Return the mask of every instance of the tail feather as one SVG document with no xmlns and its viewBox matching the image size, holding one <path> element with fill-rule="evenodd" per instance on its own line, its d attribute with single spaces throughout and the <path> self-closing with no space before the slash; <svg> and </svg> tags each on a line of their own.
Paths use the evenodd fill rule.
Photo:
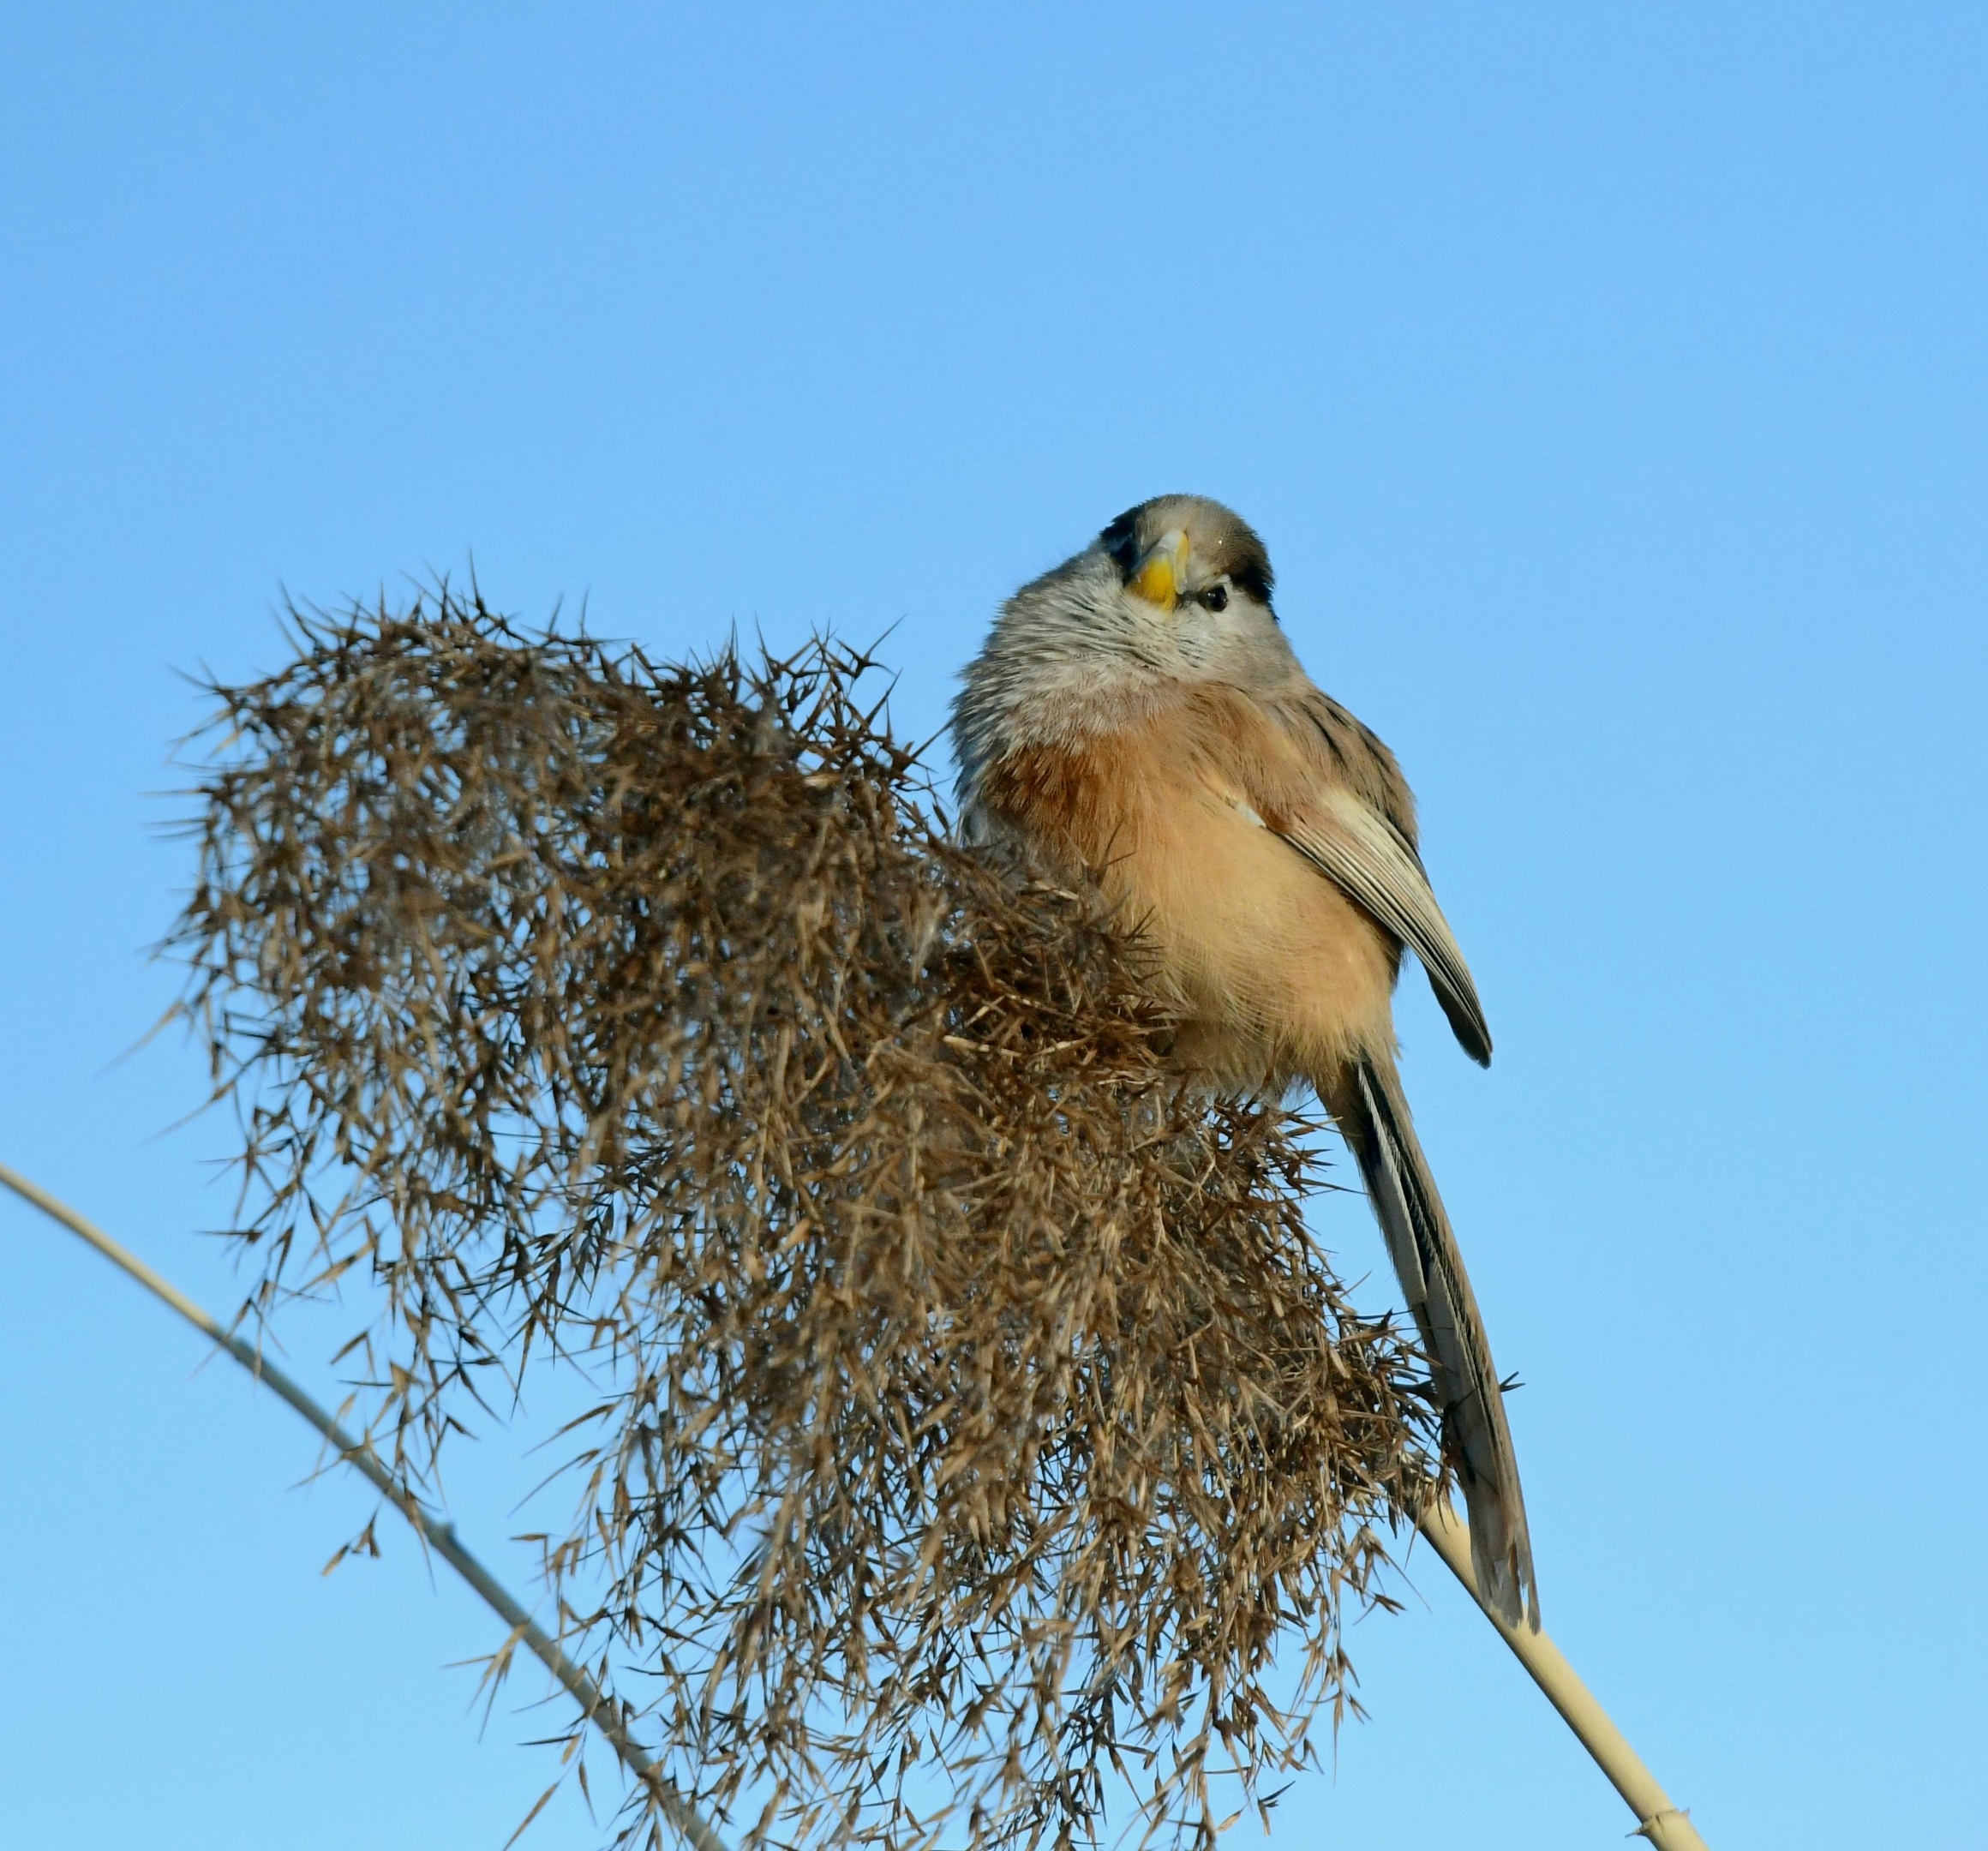
<svg viewBox="0 0 1988 1851">
<path fill-rule="evenodd" d="M 1404 1093 L 1391 1062 L 1362 1058 L 1321 1092 L 1359 1165 L 1395 1268 L 1430 1357 L 1434 1383 L 1444 1406 L 1446 1437 L 1458 1463 L 1469 1516 L 1474 1563 L 1481 1591 L 1508 1625 L 1540 1626 L 1538 1600 L 1522 1490 L 1497 1375 L 1481 1318 L 1446 1211 L 1416 1138 Z"/>
</svg>

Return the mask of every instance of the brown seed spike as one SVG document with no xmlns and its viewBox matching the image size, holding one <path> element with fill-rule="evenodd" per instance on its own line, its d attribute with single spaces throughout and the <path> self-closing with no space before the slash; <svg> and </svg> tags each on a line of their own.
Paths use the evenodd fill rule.
<svg viewBox="0 0 1988 1851">
<path fill-rule="evenodd" d="M 224 687 L 194 792 L 200 878 L 172 937 L 222 1095 L 238 1109 L 254 1315 L 348 1275 L 378 1285 L 354 1353 L 368 1360 L 370 1435 L 392 1467 L 431 1483 L 447 1434 L 497 1400 L 488 1386 L 583 1360 L 607 1391 L 572 1439 L 572 1526 L 541 1544 L 575 1656 L 622 1670 L 634 1726 L 690 1800 L 748 1843 L 845 1842 L 911 1851 L 945 1833 L 975 1848 L 1093 1840 L 1112 1794 L 1162 1840 L 1208 1842 L 1236 1801 L 1211 1787 L 1217 1740 L 1253 1804 L 1307 1753 L 1310 1719 L 1355 1710 L 1339 1629 L 1346 1611 L 1382 1601 L 1383 1531 L 1422 1494 L 1436 1443 L 1417 1359 L 1388 1326 L 1360 1320 L 1302 1225 L 1307 1127 L 1274 1107 L 1183 1093 L 1156 1057 L 1168 1029 L 1133 982 L 1141 951 L 1094 901 L 981 860 L 944 839 L 920 770 L 867 704 L 871 662 L 828 640 L 784 661 L 667 665 L 583 638 L 526 633 L 446 584 L 403 611 L 295 612 L 296 659 L 266 681 Z M 1302 1646 L 1297 1687 L 1270 1682 L 1276 1647 Z"/>
</svg>

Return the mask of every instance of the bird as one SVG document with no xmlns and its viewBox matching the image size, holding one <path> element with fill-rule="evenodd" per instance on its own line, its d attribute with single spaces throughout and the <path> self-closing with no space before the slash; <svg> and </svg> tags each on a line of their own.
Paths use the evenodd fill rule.
<svg viewBox="0 0 1988 1851">
<path fill-rule="evenodd" d="M 1003 604 L 951 706 L 958 825 L 962 840 L 1095 883 L 1147 945 L 1149 987 L 1174 1024 L 1171 1058 L 1214 1090 L 1284 1097 L 1308 1083 L 1355 1159 L 1430 1366 L 1446 1448 L 1464 1489 L 1479 1591 L 1508 1626 L 1540 1626 L 1536 1579 L 1518 1465 L 1488 1339 L 1448 1216 L 1417 1136 L 1400 1077 L 1392 1003 L 1404 950 L 1415 953 L 1464 1051 L 1488 1067 L 1492 1042 L 1473 978 L 1434 896 L 1418 850 L 1415 800 L 1395 758 L 1378 737 L 1306 674 L 1272 608 L 1273 573 L 1262 539 L 1242 518 L 1217 500 L 1183 494 L 1149 499 L 1118 515 L 1082 550 L 1016 591 Z"/>
</svg>

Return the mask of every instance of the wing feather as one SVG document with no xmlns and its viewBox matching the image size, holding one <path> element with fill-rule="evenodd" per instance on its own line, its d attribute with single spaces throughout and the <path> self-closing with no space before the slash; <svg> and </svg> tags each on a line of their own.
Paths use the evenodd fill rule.
<svg viewBox="0 0 1988 1851">
<path fill-rule="evenodd" d="M 1493 1043 L 1473 979 L 1415 848 L 1392 824 L 1358 794 L 1337 782 L 1320 783 L 1303 808 L 1278 818 L 1273 830 L 1416 955 L 1461 1046 L 1480 1064 L 1489 1065 Z"/>
</svg>

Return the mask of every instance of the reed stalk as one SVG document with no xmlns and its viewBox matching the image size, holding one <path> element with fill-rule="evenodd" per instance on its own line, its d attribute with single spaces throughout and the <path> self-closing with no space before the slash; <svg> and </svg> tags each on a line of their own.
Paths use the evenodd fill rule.
<svg viewBox="0 0 1988 1851">
<path fill-rule="evenodd" d="M 628 1770 L 656 1794 L 659 1808 L 697 1851 L 728 1851 L 722 1838 L 681 1797 L 624 1728 L 612 1703 L 461 1542 L 452 1524 L 435 1514 L 381 1465 L 369 1447 L 356 1441 L 292 1378 L 86 1218 L 9 1166 L 0 1163 L 0 1183 L 75 1234 L 148 1290 L 285 1400 L 404 1514 L 422 1539 L 454 1568 L 566 1689 Z M 1466 1524 L 1446 1499 L 1436 1499 L 1418 1513 L 1417 1526 L 1639 1820 L 1637 1831 L 1660 1851 L 1709 1851 L 1686 1812 L 1677 1807 L 1547 1632 L 1508 1626 L 1478 1593 Z"/>
<path fill-rule="evenodd" d="M 452 1522 L 434 1513 L 382 1466 L 371 1448 L 351 1435 L 289 1375 L 81 1213 L 8 1165 L 0 1163 L 0 1183 L 79 1237 L 171 1309 L 280 1397 L 317 1430 L 342 1461 L 354 1467 L 404 1515 L 425 1543 L 446 1561 L 548 1668 L 613 1749 L 626 1770 L 654 1795 L 656 1806 L 696 1851 L 729 1851 L 723 1840 L 680 1795 L 625 1728 L 613 1702 L 586 1672 L 578 1667 L 460 1540 Z"/>
<path fill-rule="evenodd" d="M 1434 1500 L 1418 1515 L 1416 1526 L 1462 1584 L 1638 1819 L 1637 1832 L 1661 1851 L 1709 1851 L 1686 1812 L 1676 1806 L 1546 1632 L 1511 1626 L 1482 1599 L 1476 1583 L 1467 1524 L 1446 1498 Z"/>
</svg>

